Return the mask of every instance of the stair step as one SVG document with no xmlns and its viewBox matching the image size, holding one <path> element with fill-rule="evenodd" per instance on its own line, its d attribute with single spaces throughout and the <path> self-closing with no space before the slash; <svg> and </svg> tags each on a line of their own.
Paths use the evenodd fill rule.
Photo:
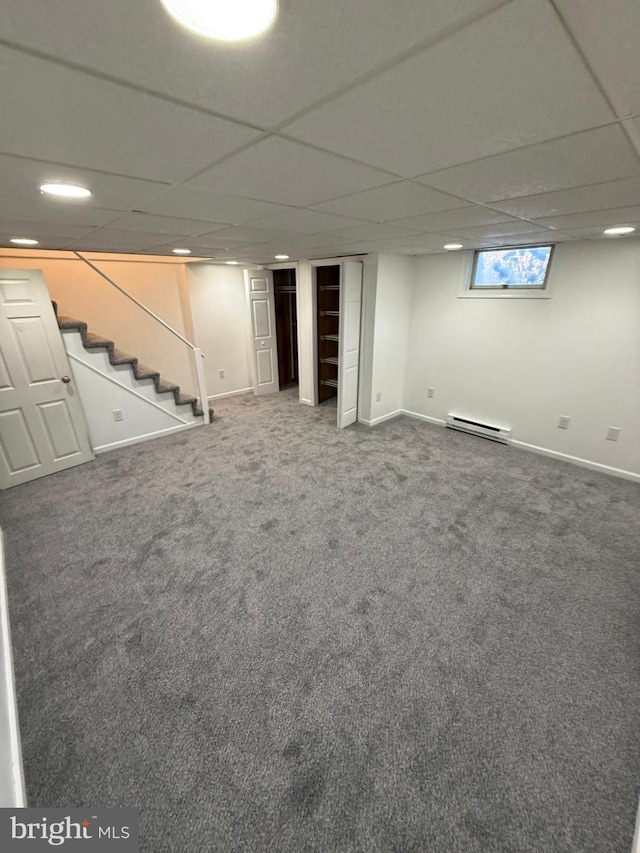
<svg viewBox="0 0 640 853">
<path fill-rule="evenodd" d="M 173 393 L 175 404 L 179 406 L 190 405 L 195 417 L 203 417 L 204 413 L 196 397 L 181 394 L 179 386 L 174 383 L 161 379 L 159 372 L 140 364 L 137 358 L 115 348 L 114 342 L 88 331 L 87 323 L 65 316 L 56 316 L 60 330 L 70 330 L 79 332 L 85 349 L 89 350 L 102 348 L 106 349 L 110 365 L 129 365 L 136 380 L 153 380 L 156 392 L 160 394 L 167 393 Z M 213 409 L 209 408 L 210 419 L 213 419 Z M 57 305 L 54 304 L 54 310 L 57 314 Z"/>
</svg>

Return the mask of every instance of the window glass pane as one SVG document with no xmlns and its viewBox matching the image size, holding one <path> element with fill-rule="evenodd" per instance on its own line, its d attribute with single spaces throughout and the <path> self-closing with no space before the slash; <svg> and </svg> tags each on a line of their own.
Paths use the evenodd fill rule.
<svg viewBox="0 0 640 853">
<path fill-rule="evenodd" d="M 474 279 L 472 283 L 472 287 L 544 287 L 552 246 L 537 246 L 481 251 L 477 251 Z"/>
</svg>

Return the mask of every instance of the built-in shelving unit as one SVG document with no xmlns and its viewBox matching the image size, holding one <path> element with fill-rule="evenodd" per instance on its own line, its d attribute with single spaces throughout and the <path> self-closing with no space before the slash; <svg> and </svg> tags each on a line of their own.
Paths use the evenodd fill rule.
<svg viewBox="0 0 640 853">
<path fill-rule="evenodd" d="M 316 268 L 317 300 L 318 375 L 318 402 L 321 403 L 337 395 L 338 384 L 339 350 L 340 286 L 340 265 L 320 266 Z"/>
</svg>

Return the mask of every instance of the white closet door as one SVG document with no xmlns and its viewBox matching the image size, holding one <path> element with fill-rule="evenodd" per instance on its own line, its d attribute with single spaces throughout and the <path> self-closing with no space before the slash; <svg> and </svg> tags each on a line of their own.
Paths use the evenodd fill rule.
<svg viewBox="0 0 640 853">
<path fill-rule="evenodd" d="M 32 480 L 94 459 L 83 411 L 42 272 L 34 270 L 5 270 L 0 275 L 0 488 L 5 488 Z"/>
<path fill-rule="evenodd" d="M 275 315 L 273 275 L 269 270 L 246 271 L 245 275 L 250 315 L 254 382 L 254 395 L 262 395 L 279 391 L 279 385 Z"/>
<path fill-rule="evenodd" d="M 343 428 L 357 421 L 361 313 L 362 291 L 362 266 L 361 262 L 343 261 L 341 267 L 339 350 L 338 411 L 338 427 Z"/>
</svg>

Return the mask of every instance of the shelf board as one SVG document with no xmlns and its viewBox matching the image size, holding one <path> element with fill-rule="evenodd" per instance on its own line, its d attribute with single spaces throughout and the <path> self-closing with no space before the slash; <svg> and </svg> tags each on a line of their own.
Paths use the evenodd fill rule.
<svg viewBox="0 0 640 853">
<path fill-rule="evenodd" d="M 338 388 L 338 380 L 332 379 L 322 379 L 324 380 L 320 380 L 320 384 L 331 387 Z"/>
<path fill-rule="evenodd" d="M 340 312 L 336 310 L 321 310 L 320 314 L 322 315 L 320 316 L 331 316 L 338 317 L 340 316 Z"/>
<path fill-rule="evenodd" d="M 321 335 L 321 340 L 325 340 L 339 342 L 339 337 L 338 335 L 334 335 L 328 334 L 330 335 Z"/>
<path fill-rule="evenodd" d="M 321 363 L 325 363 L 335 365 L 339 365 L 339 361 L 338 357 L 323 357 L 325 358 L 320 358 Z"/>
<path fill-rule="evenodd" d="M 327 291 L 335 291 L 340 289 L 340 285 L 338 284 L 334 284 L 336 285 L 320 285 L 320 290 Z"/>
</svg>

